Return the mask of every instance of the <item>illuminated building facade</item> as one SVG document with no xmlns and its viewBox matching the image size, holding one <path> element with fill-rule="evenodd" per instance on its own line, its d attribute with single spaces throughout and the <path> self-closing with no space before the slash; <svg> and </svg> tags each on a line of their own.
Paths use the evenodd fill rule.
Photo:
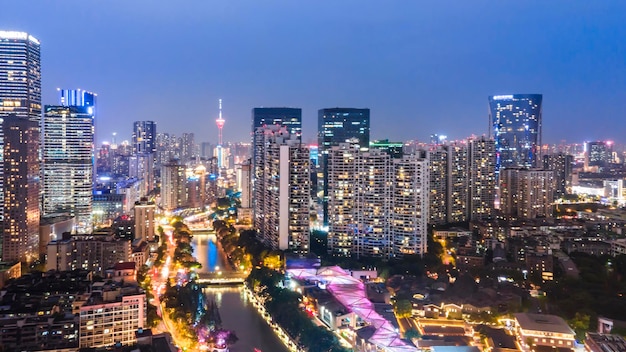
<svg viewBox="0 0 626 352">
<path fill-rule="evenodd" d="M 510 219 L 532 219 L 540 217 L 553 217 L 552 206 L 554 199 L 554 194 L 555 182 L 554 171 L 537 169 L 508 168 L 501 171 L 500 178 L 501 204 L 501 211 L 504 217 Z"/>
<path fill-rule="evenodd" d="M 333 254 L 344 256 L 392 257 L 407 254 L 424 254 L 426 249 L 426 227 L 428 220 L 428 160 L 410 154 L 401 158 L 394 158 L 383 150 L 373 149 L 369 150 L 360 148 L 357 144 L 344 143 L 329 149 L 328 154 L 328 212 L 329 222 L 328 241 L 329 251 Z"/>
<path fill-rule="evenodd" d="M 555 173 L 555 178 L 556 186 L 554 194 L 557 198 L 568 194 L 571 187 L 572 167 L 574 163 L 574 156 L 562 153 L 556 153 L 558 154 L 544 155 L 543 160 L 543 170 L 553 170 Z"/>
<path fill-rule="evenodd" d="M 43 121 L 43 208 L 44 214 L 61 213 L 68 213 L 76 217 L 77 227 L 77 232 L 88 233 L 92 230 L 92 193 L 94 142 L 94 122 L 93 107 L 79 106 L 46 106 Z"/>
<path fill-rule="evenodd" d="M 185 167 L 177 159 L 173 159 L 167 164 L 162 166 L 161 171 L 161 206 L 166 210 L 172 210 L 186 205 L 186 178 Z"/>
<path fill-rule="evenodd" d="M 90 297 L 79 307 L 80 327 L 80 335 L 79 344 L 81 348 L 113 346 L 117 343 L 124 345 L 131 345 L 137 342 L 136 334 L 137 330 L 145 328 L 147 316 L 146 311 L 146 294 L 139 287 L 113 283 L 98 282 L 92 285 Z"/>
<path fill-rule="evenodd" d="M 357 108 L 328 108 L 318 110 L 318 138 L 319 158 L 321 165 L 322 177 L 318 177 L 319 189 L 323 190 L 323 199 L 322 197 L 324 216 L 323 221 L 324 225 L 329 225 L 328 208 L 328 201 L 329 193 L 327 185 L 328 171 L 327 155 L 331 147 L 338 146 L 343 143 L 357 144 L 362 148 L 369 148 L 370 140 L 370 110 L 366 108 L 361 109 Z"/>
<path fill-rule="evenodd" d="M 586 142 L 585 147 L 586 152 L 585 155 L 586 167 L 589 168 L 595 167 L 599 168 L 603 168 L 609 166 L 609 164 L 613 163 L 612 150 L 612 142 L 596 141 L 593 142 Z"/>
<path fill-rule="evenodd" d="M 255 139 L 258 144 L 256 153 L 254 189 L 254 226 L 258 229 L 261 236 L 260 240 L 272 249 L 289 250 L 298 253 L 309 253 L 309 221 L 310 183 L 310 161 L 308 148 L 301 144 L 300 136 L 290 134 L 285 127 L 275 125 L 257 128 Z"/>
<path fill-rule="evenodd" d="M 498 95 L 489 97 L 489 136 L 494 139 L 496 148 L 496 173 L 502 168 L 515 167 L 521 167 L 530 168 L 538 166 L 542 134 L 542 94 L 516 94 L 514 95 Z"/>
<path fill-rule="evenodd" d="M 156 139 L 157 135 L 156 124 L 154 121 L 135 121 L 133 124 L 133 129 L 132 142 L 133 154 L 156 153 Z"/>
<path fill-rule="evenodd" d="M 3 139 L 3 161 L 4 171 L 3 175 L 4 195 L 3 204 L 4 214 L 1 248 L 2 261 L 11 261 L 31 262 L 39 258 L 39 224 L 40 212 L 39 207 L 40 171 L 38 154 L 39 144 L 39 127 L 37 122 L 23 118 L 10 116 L 4 118 L 2 123 Z"/>
<path fill-rule="evenodd" d="M 142 198 L 141 200 L 135 203 L 134 210 L 135 232 L 135 239 L 139 239 L 145 241 L 154 241 L 155 237 L 156 221 L 155 223 L 156 204 L 147 200 L 146 198 Z"/>
<path fill-rule="evenodd" d="M 495 170 L 496 166 L 495 149 L 495 141 L 482 137 L 468 140 L 468 171 L 469 175 L 468 180 L 468 194 L 469 198 L 468 203 L 468 211 L 470 220 L 484 220 L 492 217 L 494 209 L 496 197 L 496 181 Z"/>
<path fill-rule="evenodd" d="M 41 118 L 41 75 L 40 52 L 40 42 L 33 36 L 23 32 L 5 31 L 0 31 L 0 117 L 14 115 L 39 122 Z"/>
</svg>

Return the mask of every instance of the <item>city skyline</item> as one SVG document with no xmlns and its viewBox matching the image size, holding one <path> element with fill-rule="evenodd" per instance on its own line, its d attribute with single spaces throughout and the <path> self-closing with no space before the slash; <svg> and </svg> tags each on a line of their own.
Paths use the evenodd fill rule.
<svg viewBox="0 0 626 352">
<path fill-rule="evenodd" d="M 625 132 L 610 123 L 620 116 L 625 82 L 616 78 L 626 70 L 623 47 L 615 44 L 626 34 L 620 25 L 626 5 L 621 3 L 589 4 L 585 2 L 526 3 L 430 4 L 414 4 L 392 7 L 381 4 L 362 4 L 351 1 L 334 4 L 332 9 L 315 4 L 245 3 L 196 3 L 195 12 L 174 4 L 137 2 L 100 5 L 72 1 L 31 7 L 28 1 L 7 5 L 0 17 L 7 30 L 25 31 L 40 40 L 45 54 L 42 60 L 42 104 L 54 104 L 57 87 L 78 87 L 100 93 L 97 141 L 110 140 L 112 132 L 118 132 L 118 140 L 130 139 L 133 120 L 155 120 L 160 130 L 178 134 L 194 130 L 197 141 L 217 141 L 215 100 L 222 97 L 225 102 L 224 118 L 229 122 L 224 129 L 224 141 L 249 141 L 249 130 L 237 127 L 247 125 L 251 108 L 265 106 L 287 106 L 303 109 L 303 141 L 315 141 L 317 109 L 340 107 L 370 108 L 372 139 L 426 140 L 431 133 L 446 134 L 453 140 L 487 133 L 488 111 L 484 97 L 502 94 L 535 93 L 544 94 L 544 143 L 577 142 L 588 140 L 618 140 Z M 65 48 L 70 31 L 74 42 L 91 47 L 68 57 Z M 70 16 L 73 21 L 55 21 L 54 12 Z M 170 45 L 167 55 L 157 49 L 164 40 Z M 167 70 L 173 64 L 181 69 Z M 75 32 L 76 27 L 89 29 Z"/>
</svg>

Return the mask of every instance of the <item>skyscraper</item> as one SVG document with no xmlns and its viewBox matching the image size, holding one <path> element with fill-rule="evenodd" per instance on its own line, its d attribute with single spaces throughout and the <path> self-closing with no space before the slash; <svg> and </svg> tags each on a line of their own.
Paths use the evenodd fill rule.
<svg viewBox="0 0 626 352">
<path fill-rule="evenodd" d="M 97 94 L 87 91 L 80 89 L 57 89 L 59 93 L 59 105 L 64 106 L 74 106 L 95 107 Z M 92 112 L 95 114 L 95 111 Z"/>
<path fill-rule="evenodd" d="M 542 94 L 516 94 L 514 95 L 498 95 L 489 97 L 489 136 L 494 139 L 496 150 L 496 173 L 502 168 L 515 167 L 522 167 L 529 168 L 538 166 L 542 134 Z"/>
<path fill-rule="evenodd" d="M 328 247 L 330 253 L 342 256 L 369 256 L 386 258 L 408 254 L 423 254 L 426 250 L 426 234 L 428 218 L 428 161 L 420 156 L 411 155 L 395 158 L 384 150 L 374 149 L 362 149 L 356 144 L 343 143 L 328 150 L 328 214 L 329 218 Z"/>
<path fill-rule="evenodd" d="M 255 133 L 259 127 L 277 125 L 281 127 L 285 127 L 289 133 L 299 139 L 301 139 L 302 129 L 302 110 L 299 108 L 275 107 L 271 108 L 252 108 L 252 151 L 251 159 L 254 167 L 254 163 L 256 159 L 256 151 L 255 147 L 260 142 L 256 139 L 262 138 Z"/>
<path fill-rule="evenodd" d="M 0 31 L 0 118 L 13 114 L 19 117 L 24 117 L 39 122 L 41 118 L 41 76 L 40 53 L 40 42 L 33 36 L 23 32 L 7 31 Z"/>
<path fill-rule="evenodd" d="M 301 144 L 300 136 L 290 134 L 285 127 L 274 125 L 257 128 L 256 139 L 258 143 L 254 185 L 254 225 L 260 232 L 260 240 L 273 249 L 290 250 L 296 253 L 309 253 L 309 210 L 310 188 L 310 161 L 308 148 Z"/>
<path fill-rule="evenodd" d="M 39 220 L 40 216 L 39 203 L 40 176 L 39 161 L 39 128 L 38 123 L 21 117 L 10 116 L 3 119 L 2 128 L 4 135 L 3 144 L 4 166 L 3 183 L 4 187 L 3 194 L 4 221 L 2 223 L 2 239 L 0 243 L 2 247 L 0 251 L 2 261 L 15 261 L 30 262 L 38 258 L 39 230 Z"/>
<path fill-rule="evenodd" d="M 94 124 L 93 107 L 83 106 L 46 106 L 43 121 L 43 129 L 44 133 L 43 142 L 43 210 L 45 214 L 63 212 L 72 214 L 76 217 L 77 231 L 87 233 L 92 230 L 92 188 L 94 145 Z"/>
<path fill-rule="evenodd" d="M 469 192 L 468 210 L 470 220 L 480 220 L 490 218 L 493 214 L 496 196 L 496 186 L 495 165 L 496 161 L 495 154 L 495 141 L 482 137 L 468 140 L 468 159 L 469 165 L 468 169 L 469 177 L 468 184 Z"/>
<path fill-rule="evenodd" d="M 569 193 L 568 190 L 571 186 L 572 166 L 574 163 L 574 156 L 562 153 L 558 153 L 556 154 L 544 155 L 543 160 L 543 170 L 551 170 L 555 172 L 555 179 L 556 187 L 554 192 L 555 198 L 561 197 Z"/>
<path fill-rule="evenodd" d="M 186 180 L 185 167 L 176 159 L 172 159 L 170 162 L 162 166 L 161 175 L 161 206 L 166 210 L 173 210 L 179 207 L 186 205 Z"/>
<path fill-rule="evenodd" d="M 585 142 L 585 167 L 588 169 L 596 167 L 597 171 L 608 166 L 613 163 L 612 150 L 612 142 L 598 141 L 591 142 Z"/>
<path fill-rule="evenodd" d="M 554 200 L 555 176 L 555 172 L 551 170 L 512 168 L 502 169 L 501 180 L 501 211 L 505 218 L 512 219 L 532 219 L 540 217 L 553 217 L 552 206 Z"/>
<path fill-rule="evenodd" d="M 324 225 L 328 225 L 328 189 L 326 180 L 328 176 L 328 166 L 326 160 L 326 156 L 330 148 L 347 142 L 351 144 L 355 144 L 362 148 L 369 148 L 370 140 L 370 110 L 366 108 L 362 109 L 354 108 L 328 108 L 318 110 L 318 142 L 320 166 L 322 171 L 322 177 L 317 179 L 323 191 L 323 207 L 324 215 L 323 219 Z"/>
<path fill-rule="evenodd" d="M 157 138 L 156 123 L 153 121 L 135 121 L 133 124 L 133 129 L 132 142 L 133 154 L 156 153 L 156 136 Z"/>
</svg>

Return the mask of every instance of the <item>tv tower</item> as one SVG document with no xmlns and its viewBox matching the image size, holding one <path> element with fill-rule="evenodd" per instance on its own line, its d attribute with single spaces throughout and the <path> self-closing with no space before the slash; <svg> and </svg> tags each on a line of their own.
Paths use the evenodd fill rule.
<svg viewBox="0 0 626 352">
<path fill-rule="evenodd" d="M 222 132 L 225 122 L 225 121 L 222 116 L 222 99 L 219 99 L 219 116 L 216 122 L 218 129 L 218 145 L 221 146 L 223 142 L 222 137 Z"/>
</svg>

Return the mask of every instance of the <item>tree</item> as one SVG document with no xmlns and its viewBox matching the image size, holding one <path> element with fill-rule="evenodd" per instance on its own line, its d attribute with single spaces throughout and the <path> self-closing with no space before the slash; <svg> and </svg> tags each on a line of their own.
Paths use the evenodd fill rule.
<svg viewBox="0 0 626 352">
<path fill-rule="evenodd" d="M 580 312 L 576 312 L 575 317 L 569 320 L 569 325 L 573 328 L 576 333 L 576 338 L 580 341 L 584 340 L 585 334 L 589 329 L 590 319 L 590 315 Z"/>
<path fill-rule="evenodd" d="M 404 334 L 404 338 L 411 340 L 414 339 L 418 339 L 422 336 L 420 332 L 416 329 L 415 328 L 411 328 L 407 330 L 406 330 Z"/>
<path fill-rule="evenodd" d="M 395 313 L 398 318 L 407 318 L 412 316 L 412 305 L 410 301 L 406 299 L 400 299 L 395 302 L 395 306 L 394 307 Z"/>
</svg>

